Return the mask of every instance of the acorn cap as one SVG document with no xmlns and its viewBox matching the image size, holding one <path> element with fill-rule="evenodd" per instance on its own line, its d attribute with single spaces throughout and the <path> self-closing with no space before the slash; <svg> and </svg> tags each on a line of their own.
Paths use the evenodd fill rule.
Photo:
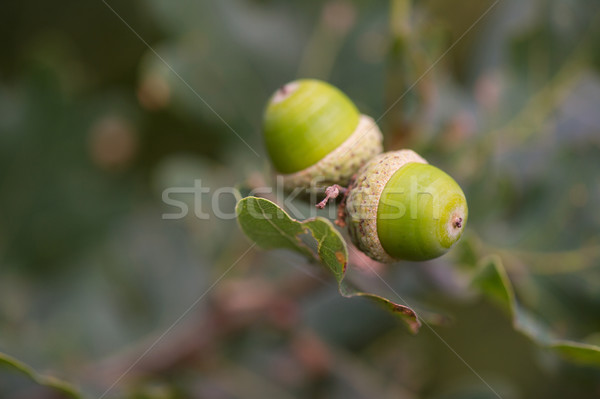
<svg viewBox="0 0 600 399">
<path fill-rule="evenodd" d="M 380 197 L 387 183 L 397 170 L 411 162 L 426 164 L 428 162 L 412 150 L 402 150 L 380 154 L 361 167 L 352 186 L 346 201 L 346 209 L 348 230 L 353 243 L 362 251 L 370 257 L 380 262 L 389 263 L 395 261 L 384 249 L 379 239 L 377 229 L 377 214 Z"/>
<path fill-rule="evenodd" d="M 292 190 L 297 187 L 306 188 L 323 188 L 335 184 L 347 186 L 351 179 L 366 162 L 383 151 L 383 135 L 374 120 L 368 116 L 361 114 L 358 125 L 354 131 L 344 142 L 315 164 L 295 173 L 282 175 L 284 187 L 288 190 Z"/>
</svg>

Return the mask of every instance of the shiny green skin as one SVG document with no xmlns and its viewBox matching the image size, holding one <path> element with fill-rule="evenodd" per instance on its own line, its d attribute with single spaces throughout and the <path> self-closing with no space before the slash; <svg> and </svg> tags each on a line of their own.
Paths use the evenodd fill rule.
<svg viewBox="0 0 600 399">
<path fill-rule="evenodd" d="M 298 80 L 299 85 L 285 100 L 275 103 L 273 101 L 274 95 L 267 106 L 264 116 L 264 139 L 268 153 L 276 170 L 281 173 L 287 174 L 300 171 L 316 163 L 345 141 L 354 131 L 358 124 L 360 115 L 358 110 L 349 98 L 336 88 L 324 82 L 316 80 Z"/>
<path fill-rule="evenodd" d="M 382 246 L 392 258 L 418 261 L 432 259 L 444 254 L 459 240 L 467 221 L 468 211 L 464 193 L 455 181 L 448 175 L 430 164 L 408 163 L 393 174 L 385 186 L 380 198 L 377 213 L 377 226 L 378 236 Z M 454 227 L 453 222 L 458 217 L 462 218 L 461 227 Z"/>
</svg>

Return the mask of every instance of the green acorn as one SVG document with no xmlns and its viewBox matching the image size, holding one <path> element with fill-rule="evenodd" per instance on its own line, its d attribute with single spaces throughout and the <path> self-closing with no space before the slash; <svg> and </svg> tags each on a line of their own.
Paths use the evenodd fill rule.
<svg viewBox="0 0 600 399">
<path fill-rule="evenodd" d="M 316 187 L 321 188 L 334 184 L 347 185 L 350 179 L 362 165 L 374 156 L 382 152 L 382 134 L 373 119 L 360 113 L 350 99 L 339 90 L 331 85 L 320 80 L 296 80 L 283 86 L 273 94 L 267 105 L 264 116 L 264 138 L 268 154 L 276 171 L 283 177 L 284 187 L 289 190 L 299 187 L 309 189 Z"/>
<path fill-rule="evenodd" d="M 388 263 L 398 260 L 422 261 L 439 257 L 448 251 L 460 238 L 467 222 L 468 214 L 467 204 L 463 191 L 451 177 L 439 169 L 427 163 L 422 157 L 409 149 L 381 154 L 374 158 L 361 168 L 346 200 L 346 211 L 349 233 L 354 244 L 362 251 L 375 260 Z"/>
</svg>

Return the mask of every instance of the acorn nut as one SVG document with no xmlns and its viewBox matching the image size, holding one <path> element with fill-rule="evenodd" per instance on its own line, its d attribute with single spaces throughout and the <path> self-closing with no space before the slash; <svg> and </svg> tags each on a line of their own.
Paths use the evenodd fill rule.
<svg viewBox="0 0 600 399">
<path fill-rule="evenodd" d="M 373 119 L 365 115 L 361 115 L 350 99 L 334 86 L 318 80 L 304 79 L 288 83 L 275 92 L 269 100 L 264 115 L 264 138 L 268 154 L 276 171 L 282 176 L 285 189 L 292 190 L 297 187 L 311 190 L 315 188 L 322 189 L 333 184 L 347 185 L 352 177 L 364 163 L 383 151 L 382 144 L 382 134 Z"/>
<path fill-rule="evenodd" d="M 422 157 L 410 150 L 403 150 L 380 154 L 374 158 L 361 168 L 348 194 L 346 205 L 346 214 L 349 233 L 354 244 L 374 260 L 387 263 L 399 260 L 409 260 L 416 261 L 432 259 L 443 255 L 460 239 L 468 219 L 468 210 L 464 193 L 455 181 L 443 171 L 427 163 Z"/>
</svg>

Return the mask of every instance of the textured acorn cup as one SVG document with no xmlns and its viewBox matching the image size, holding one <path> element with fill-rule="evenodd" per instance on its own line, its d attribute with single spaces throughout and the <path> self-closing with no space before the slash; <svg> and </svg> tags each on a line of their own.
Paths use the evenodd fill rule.
<svg viewBox="0 0 600 399">
<path fill-rule="evenodd" d="M 274 167 L 282 176 L 285 189 L 320 187 L 336 184 L 347 185 L 350 179 L 364 163 L 382 151 L 382 134 L 373 120 L 369 116 L 361 115 L 351 100 L 335 87 L 322 81 L 309 79 L 296 81 L 286 84 L 274 93 L 267 105 L 264 116 L 264 138 L 267 150 Z"/>
<path fill-rule="evenodd" d="M 468 218 L 468 209 L 463 191 L 451 177 L 439 169 L 427 163 L 422 157 L 409 149 L 381 154 L 374 158 L 361 168 L 347 198 L 346 211 L 349 232 L 353 242 L 358 248 L 375 260 L 387 263 L 399 260 L 421 261 L 435 258 L 444 254 L 460 239 Z"/>
</svg>

